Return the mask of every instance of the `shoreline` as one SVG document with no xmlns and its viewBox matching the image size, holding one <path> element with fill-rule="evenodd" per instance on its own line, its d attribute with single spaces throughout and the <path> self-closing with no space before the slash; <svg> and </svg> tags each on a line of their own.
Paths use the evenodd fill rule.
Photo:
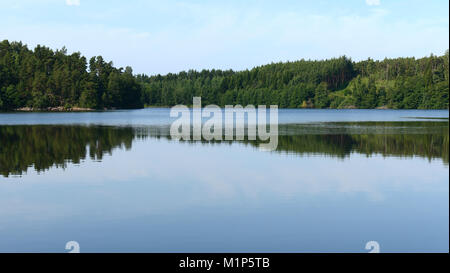
<svg viewBox="0 0 450 273">
<path fill-rule="evenodd" d="M 11 112 L 87 112 L 98 111 L 98 110 L 90 108 L 75 107 L 67 108 L 66 108 L 62 106 L 58 106 L 60 107 L 51 107 L 39 109 L 34 108 L 30 107 L 23 107 L 12 110 Z"/>
<path fill-rule="evenodd" d="M 140 108 L 131 109 L 109 108 L 99 109 L 76 107 L 66 108 L 62 106 L 57 107 L 51 107 L 40 109 L 33 108 L 29 107 L 23 107 L 15 109 L 8 111 L 0 111 L 0 113 L 28 112 L 95 112 L 99 111 L 120 110 L 137 110 L 141 109 L 164 108 L 169 108 L 172 106 L 147 106 Z M 354 107 L 338 108 L 278 108 L 281 109 L 304 109 L 315 110 L 313 109 L 322 110 L 449 110 L 447 109 L 402 109 L 390 108 L 383 106 L 384 107 L 368 108 L 358 108 Z M 188 106 L 189 109 L 192 109 L 192 106 Z"/>
</svg>

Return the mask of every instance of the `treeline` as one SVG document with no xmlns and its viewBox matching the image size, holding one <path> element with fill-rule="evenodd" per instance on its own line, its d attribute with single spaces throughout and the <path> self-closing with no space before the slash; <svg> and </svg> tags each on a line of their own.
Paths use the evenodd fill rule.
<svg viewBox="0 0 450 273">
<path fill-rule="evenodd" d="M 88 65 L 86 59 L 79 52 L 68 55 L 65 48 L 55 51 L 43 46 L 38 46 L 32 51 L 20 42 L 9 42 L 5 40 L 0 43 L 0 110 L 11 110 L 26 107 L 37 109 L 46 109 L 52 107 L 63 107 L 67 109 L 77 107 L 94 109 L 113 108 L 139 108 L 143 106 L 141 96 L 142 92 L 141 86 L 133 75 L 130 67 L 116 69 L 111 62 L 105 62 L 101 56 L 91 58 Z"/>
<path fill-rule="evenodd" d="M 47 109 L 51 107 L 104 109 L 119 108 L 140 108 L 144 106 L 172 106 L 178 104 L 191 105 L 193 96 L 201 96 L 203 104 L 236 105 L 277 105 L 281 108 L 383 108 L 406 109 L 448 109 L 449 57 L 448 49 L 443 56 L 431 56 L 419 59 L 409 58 L 386 59 L 382 61 L 367 60 L 356 63 L 344 56 L 339 58 L 319 61 L 303 60 L 292 62 L 270 64 L 243 71 L 219 70 L 185 71 L 175 74 L 149 76 L 142 74 L 133 76 L 131 68 L 115 68 L 111 62 L 105 62 L 101 56 L 91 58 L 88 62 L 79 52 L 68 55 L 65 48 L 54 51 L 46 47 L 38 46 L 32 51 L 20 42 L 10 42 L 6 40 L 0 43 L 0 110 L 11 110 L 26 107 L 37 109 Z"/>
<path fill-rule="evenodd" d="M 281 108 L 369 108 L 418 109 L 448 109 L 449 79 L 449 54 L 447 50 L 444 56 L 432 56 L 419 59 L 409 58 L 386 59 L 382 61 L 375 61 L 371 59 L 359 62 L 353 62 L 345 56 L 335 59 L 319 61 L 303 60 L 292 62 L 270 64 L 239 72 L 215 70 L 210 70 L 181 72 L 177 74 L 158 75 L 149 77 L 145 75 L 138 75 L 137 79 L 143 86 L 143 100 L 146 105 L 155 105 L 166 106 L 178 104 L 192 104 L 192 96 L 201 96 L 203 104 L 233 105 L 238 104 L 245 105 L 249 104 L 260 105 L 277 105 Z"/>
</svg>

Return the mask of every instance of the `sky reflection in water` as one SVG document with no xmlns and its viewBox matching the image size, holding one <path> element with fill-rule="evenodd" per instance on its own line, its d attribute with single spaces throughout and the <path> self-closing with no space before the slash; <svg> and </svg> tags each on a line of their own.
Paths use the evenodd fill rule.
<svg viewBox="0 0 450 273">
<path fill-rule="evenodd" d="M 185 143 L 172 141 L 161 134 L 140 138 L 135 128 L 125 127 L 70 126 L 53 128 L 52 142 L 48 141 L 49 127 L 14 127 L 0 126 L 2 149 L 0 187 L 0 251 L 40 251 L 63 252 L 66 241 L 75 240 L 80 243 L 82 252 L 110 251 L 177 252 L 364 252 L 366 241 L 375 240 L 380 243 L 382 252 L 448 251 L 449 180 L 448 171 L 448 123 L 436 123 L 432 130 L 395 134 L 346 132 L 340 131 L 333 136 L 318 134 L 316 128 L 288 128 L 285 135 L 280 137 L 280 152 L 260 152 L 253 143 L 239 142 L 213 143 Z M 33 152 L 41 153 L 41 149 L 48 149 L 47 157 L 32 157 Z M 26 167 L 15 164 L 14 158 L 27 163 Z M 5 151 L 5 143 L 17 149 Z M 97 147 L 91 152 L 86 146 L 93 146 Z M 8 162 L 5 152 L 11 157 Z"/>
</svg>

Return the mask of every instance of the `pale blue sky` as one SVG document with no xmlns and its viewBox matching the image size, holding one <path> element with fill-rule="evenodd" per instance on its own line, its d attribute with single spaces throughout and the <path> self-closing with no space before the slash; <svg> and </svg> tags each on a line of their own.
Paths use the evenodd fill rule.
<svg viewBox="0 0 450 273">
<path fill-rule="evenodd" d="M 105 59 L 113 61 L 116 66 L 132 65 L 134 72 L 152 74 L 174 72 L 190 69 L 198 70 L 215 68 L 240 70 L 272 62 L 302 59 L 321 59 L 346 55 L 358 60 L 367 58 L 382 59 L 386 57 L 412 56 L 421 57 L 432 53 L 440 55 L 449 47 L 449 4 L 447 0 L 358 0 L 336 1 L 332 0 L 300 1 L 252 1 L 206 1 L 194 0 L 176 1 L 110 0 L 106 1 L 92 0 L 0 0 L 0 39 L 22 41 L 32 48 L 39 43 L 55 49 L 65 45 L 69 52 L 79 51 L 86 56 L 102 55 Z"/>
</svg>

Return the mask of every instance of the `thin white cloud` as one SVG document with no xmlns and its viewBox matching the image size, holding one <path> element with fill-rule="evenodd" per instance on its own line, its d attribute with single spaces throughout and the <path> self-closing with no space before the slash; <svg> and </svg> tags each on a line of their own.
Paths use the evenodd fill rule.
<svg viewBox="0 0 450 273">
<path fill-rule="evenodd" d="M 384 4 L 377 6 L 367 6 L 369 10 L 364 12 L 328 13 L 298 10 L 269 10 L 221 4 L 202 5 L 185 1 L 174 5 L 162 4 L 154 9 L 156 17 L 147 21 L 145 25 L 135 26 L 131 19 L 125 25 L 108 24 L 108 22 L 116 22 L 118 18 L 143 18 L 139 22 L 144 21 L 146 7 L 143 3 L 138 12 L 131 4 L 118 7 L 109 7 L 99 15 L 97 10 L 87 11 L 80 21 L 66 22 L 58 25 L 39 16 L 31 26 L 28 21 L 13 13 L 3 13 L 8 17 L 0 31 L 0 40 L 4 37 L 10 40 L 24 41 L 31 48 L 38 44 L 43 44 L 54 49 L 65 45 L 69 51 L 79 51 L 87 57 L 101 55 L 107 60 L 111 60 L 119 67 L 132 66 L 135 73 L 158 74 L 172 73 L 191 69 L 228 69 L 241 70 L 273 62 L 302 59 L 319 59 L 335 57 L 345 54 L 356 61 L 369 58 L 378 59 L 405 56 L 423 57 L 431 53 L 441 55 L 448 47 L 448 15 L 441 14 L 431 17 L 425 17 L 415 11 L 407 18 L 403 16 L 391 16 L 396 11 L 382 8 Z M 165 20 L 165 16 L 175 18 L 171 20 Z M 153 24 L 159 20 L 161 24 Z"/>
<path fill-rule="evenodd" d="M 366 4 L 370 6 L 376 6 L 380 5 L 380 0 L 365 0 Z"/>
<path fill-rule="evenodd" d="M 80 0 L 66 0 L 66 4 L 69 6 L 79 6 L 80 4 Z"/>
</svg>

